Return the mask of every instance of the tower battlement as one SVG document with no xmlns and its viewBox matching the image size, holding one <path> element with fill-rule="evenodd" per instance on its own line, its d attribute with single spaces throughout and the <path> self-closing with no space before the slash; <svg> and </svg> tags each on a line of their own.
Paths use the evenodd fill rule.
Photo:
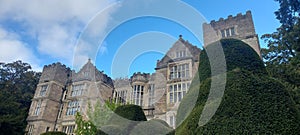
<svg viewBox="0 0 300 135">
<path fill-rule="evenodd" d="M 141 81 L 142 82 L 148 82 L 150 77 L 150 74 L 149 73 L 145 73 L 137 72 L 138 73 L 134 73 L 130 79 L 131 82 Z"/>
<path fill-rule="evenodd" d="M 243 19 L 252 18 L 252 14 L 251 11 L 248 10 L 246 13 L 246 14 L 239 13 L 235 15 L 237 16 L 230 15 L 226 18 L 225 19 L 221 17 L 218 21 L 214 20 L 211 20 L 210 23 L 212 25 L 218 25 L 218 23 L 225 23 L 229 21 L 237 21 Z M 205 24 L 207 24 L 206 22 Z"/>
<path fill-rule="evenodd" d="M 43 71 L 41 77 L 39 81 L 40 83 L 52 81 L 56 81 L 62 84 L 65 84 L 67 79 L 71 72 L 70 68 L 66 67 L 67 66 L 58 62 L 56 63 L 54 63 L 44 66 Z"/>
<path fill-rule="evenodd" d="M 252 15 L 251 11 L 247 11 L 246 14 L 239 13 L 235 16 L 229 15 L 226 19 L 222 18 L 221 17 L 218 21 L 212 20 L 209 24 L 204 22 L 203 26 L 204 42 L 204 46 L 206 46 L 221 39 L 226 38 L 234 38 L 243 41 L 249 45 L 257 52 L 259 56 L 261 56 L 260 47 L 258 40 L 258 36 L 255 31 Z"/>
</svg>

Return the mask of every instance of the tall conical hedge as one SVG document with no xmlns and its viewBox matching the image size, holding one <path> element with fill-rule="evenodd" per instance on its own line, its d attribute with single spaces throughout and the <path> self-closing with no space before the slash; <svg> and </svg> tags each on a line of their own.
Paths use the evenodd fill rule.
<svg viewBox="0 0 300 135">
<path fill-rule="evenodd" d="M 261 60 L 253 49 L 241 41 L 233 39 L 224 39 L 219 42 L 223 48 L 227 65 L 227 75 L 225 91 L 222 101 L 215 114 L 205 126 L 198 126 L 198 123 L 209 94 L 211 86 L 211 80 L 208 59 L 205 52 L 201 54 L 200 58 L 199 71 L 198 69 L 200 81 L 197 84 L 194 80 L 186 97 L 184 97 L 176 115 L 181 117 L 187 116 L 187 117 L 176 130 L 176 134 L 300 134 L 300 117 L 299 110 L 297 110 L 294 103 L 285 87 L 278 81 L 268 76 Z M 198 93 L 196 103 L 188 117 L 185 110 L 188 103 L 195 94 L 189 94 L 192 93 Z M 214 47 L 219 43 L 215 43 L 207 47 Z"/>
<path fill-rule="evenodd" d="M 216 42 L 209 45 L 201 52 L 200 57 L 199 68 L 198 68 L 200 80 L 204 80 L 211 76 L 211 64 L 208 57 L 207 53 L 212 54 L 212 56 L 220 52 L 218 51 L 223 51 L 225 56 L 226 63 L 226 67 L 227 71 L 230 71 L 237 68 L 244 69 L 248 71 L 252 72 L 256 74 L 262 74 L 266 76 L 267 72 L 262 61 L 259 56 L 255 51 L 255 50 L 245 43 L 239 40 L 233 39 L 223 39 L 217 42 Z M 223 50 L 215 50 L 219 48 L 220 45 Z M 210 58 L 214 60 L 214 57 Z"/>
</svg>

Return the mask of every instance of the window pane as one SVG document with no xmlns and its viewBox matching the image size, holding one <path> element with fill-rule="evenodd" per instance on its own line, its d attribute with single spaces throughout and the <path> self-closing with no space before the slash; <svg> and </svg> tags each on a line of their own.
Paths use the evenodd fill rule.
<svg viewBox="0 0 300 135">
<path fill-rule="evenodd" d="M 41 85 L 40 96 L 45 96 L 48 85 L 43 85 L 42 87 Z"/>
<path fill-rule="evenodd" d="M 74 96 L 78 96 L 82 95 L 84 87 L 84 84 L 81 84 L 77 85 L 73 85 L 72 87 L 71 96 L 73 97 Z"/>
<path fill-rule="evenodd" d="M 229 29 L 226 29 L 226 37 L 232 36 L 230 34 L 230 33 Z"/>
<path fill-rule="evenodd" d="M 172 92 L 173 90 L 173 85 L 170 85 L 169 88 L 169 92 Z"/>
<path fill-rule="evenodd" d="M 178 101 L 181 101 L 182 97 L 181 92 L 178 92 Z"/>
<path fill-rule="evenodd" d="M 175 83 L 174 88 L 174 92 L 178 91 L 177 90 L 177 85 Z"/>
<path fill-rule="evenodd" d="M 235 34 L 234 27 L 233 27 L 229 30 L 231 30 L 231 36 L 234 36 Z"/>
<path fill-rule="evenodd" d="M 173 126 L 173 116 L 171 116 L 169 117 L 170 121 L 170 126 Z"/>
<path fill-rule="evenodd" d="M 174 92 L 174 103 L 178 102 L 177 101 L 177 92 Z"/>
<path fill-rule="evenodd" d="M 227 37 L 225 35 L 225 31 L 223 30 L 221 30 L 221 32 L 222 38 Z"/>
<path fill-rule="evenodd" d="M 186 84 L 184 82 L 182 85 L 182 90 L 186 90 Z"/>
</svg>

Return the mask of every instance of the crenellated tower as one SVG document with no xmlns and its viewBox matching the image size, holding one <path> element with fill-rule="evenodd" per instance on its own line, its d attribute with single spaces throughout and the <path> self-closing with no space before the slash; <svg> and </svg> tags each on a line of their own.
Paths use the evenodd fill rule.
<svg viewBox="0 0 300 135">
<path fill-rule="evenodd" d="M 261 58 L 261 54 L 259 42 L 258 35 L 256 34 L 254 25 L 251 11 L 247 11 L 244 15 L 240 13 L 235 16 L 229 15 L 228 18 L 224 19 L 225 18 L 220 18 L 218 21 L 212 20 L 209 24 L 205 23 L 203 25 L 204 42 L 204 46 L 206 46 L 221 39 L 226 38 L 233 38 L 238 39 L 243 41 L 252 47 L 257 53 Z"/>
<path fill-rule="evenodd" d="M 28 124 L 27 130 L 29 135 L 30 134 L 34 134 L 33 135 L 49 131 L 53 131 L 57 119 L 56 119 L 59 111 L 60 105 L 60 101 L 62 94 L 64 88 L 70 74 L 71 70 L 64 65 L 60 63 L 52 63 L 54 64 L 44 66 L 42 74 L 36 89 L 34 97 L 32 101 L 27 120 Z"/>
</svg>

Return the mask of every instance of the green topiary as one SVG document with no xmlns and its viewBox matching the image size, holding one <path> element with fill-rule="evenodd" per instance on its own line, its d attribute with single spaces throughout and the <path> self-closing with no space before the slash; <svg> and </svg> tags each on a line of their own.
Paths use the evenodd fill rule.
<svg viewBox="0 0 300 135">
<path fill-rule="evenodd" d="M 186 116 L 188 113 L 182 110 L 186 109 L 191 95 L 190 93 L 199 93 L 197 99 L 196 104 L 190 113 L 187 117 L 176 130 L 176 134 L 296 134 L 300 133 L 300 117 L 299 110 L 297 110 L 294 103 L 285 87 L 281 83 L 267 75 L 263 66 L 258 60 L 259 58 L 252 49 L 247 49 L 251 52 L 246 51 L 248 46 L 239 41 L 230 39 L 222 40 L 221 41 L 226 58 L 228 73 L 227 71 L 226 86 L 222 101 L 215 114 L 206 125 L 199 127 L 198 123 L 209 94 L 211 86 L 211 79 L 206 71 L 208 66 L 200 65 L 199 68 L 206 67 L 206 70 L 202 69 L 199 69 L 200 78 L 204 78 L 199 85 L 199 83 L 194 83 L 196 79 L 192 83 L 187 96 L 183 98 L 178 110 L 177 115 L 181 117 Z M 202 52 L 200 59 L 203 63 L 208 60 Z M 234 52 L 241 53 L 247 56 L 238 57 L 234 54 L 228 55 Z M 208 106 L 214 106 L 214 99 L 209 102 Z M 234 51 L 229 51 L 232 44 Z M 235 46 L 236 42 L 240 45 Z M 236 57 L 237 62 L 233 61 Z M 257 68 L 253 66 L 257 64 Z"/>
<path fill-rule="evenodd" d="M 141 121 L 147 121 L 146 117 L 141 107 L 136 105 L 123 105 L 118 107 L 117 107 L 114 114 L 112 115 L 110 121 L 109 119 L 108 125 L 113 125 L 116 127 L 120 128 L 123 134 L 128 134 L 134 127 L 136 125 Z"/>
<path fill-rule="evenodd" d="M 216 50 L 220 45 L 223 50 L 225 56 L 226 64 L 227 68 L 226 66 L 227 71 L 230 71 L 237 68 L 244 69 L 252 72 L 258 74 L 262 74 L 266 75 L 268 73 L 267 72 L 262 61 L 257 53 L 248 45 L 242 41 L 235 39 L 223 39 L 219 41 L 209 45 L 202 51 L 200 55 L 199 72 L 200 80 L 204 80 L 210 77 L 211 75 L 211 67 L 207 53 L 207 49 L 208 50 L 210 54 L 215 55 L 221 50 Z"/>
<path fill-rule="evenodd" d="M 131 129 L 130 135 L 139 135 L 143 134 L 144 135 L 148 135 L 167 134 L 171 132 L 172 131 L 172 127 L 171 129 L 168 124 L 164 121 L 162 120 L 154 119 L 149 121 L 143 122 L 142 122 L 136 125 L 133 129 L 132 131 Z"/>
<path fill-rule="evenodd" d="M 296 134 L 300 132 L 300 125 L 299 112 L 295 107 L 295 105 L 291 99 L 289 94 L 282 84 L 275 80 L 267 76 L 260 76 L 254 75 L 250 72 L 241 70 L 243 71 L 232 71 L 227 74 L 227 83 L 224 95 L 221 103 L 217 111 L 210 121 L 205 126 L 199 127 L 198 123 L 209 93 L 210 83 L 211 83 L 210 79 L 203 82 L 200 87 L 198 100 L 195 107 L 191 113 L 178 129 L 176 129 L 176 134 L 214 134 L 218 133 L 227 134 Z M 205 95 L 207 96 L 200 96 Z"/>
<path fill-rule="evenodd" d="M 147 121 L 147 119 L 141 107 L 136 105 L 125 105 L 117 107 L 115 111 L 114 112 L 118 115 L 124 118 L 135 121 Z"/>
</svg>

